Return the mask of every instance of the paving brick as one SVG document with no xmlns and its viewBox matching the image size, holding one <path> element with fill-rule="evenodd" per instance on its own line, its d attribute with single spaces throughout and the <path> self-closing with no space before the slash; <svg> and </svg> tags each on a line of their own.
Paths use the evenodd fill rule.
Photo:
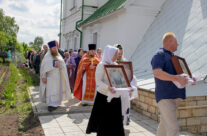
<svg viewBox="0 0 207 136">
<path fill-rule="evenodd" d="M 68 133 L 65 133 L 65 136 L 84 136 L 86 135 L 82 132 L 72 132 Z"/>
<path fill-rule="evenodd" d="M 44 129 L 44 132 L 46 136 L 54 135 L 55 134 L 64 134 L 62 130 L 59 128 L 47 128 L 49 129 Z"/>
<path fill-rule="evenodd" d="M 61 127 L 61 129 L 62 129 L 64 133 L 77 132 L 81 132 L 81 130 L 78 126 L 74 124 L 73 126 L 67 127 Z"/>
</svg>

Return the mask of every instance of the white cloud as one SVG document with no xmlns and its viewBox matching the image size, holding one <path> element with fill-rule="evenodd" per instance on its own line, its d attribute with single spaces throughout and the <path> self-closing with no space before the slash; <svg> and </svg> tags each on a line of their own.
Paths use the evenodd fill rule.
<svg viewBox="0 0 207 136">
<path fill-rule="evenodd" d="M 51 40 L 55 40 L 54 39 L 58 40 L 59 26 L 60 6 L 60 0 L 0 0 L 0 8 L 4 9 L 5 14 L 10 16 L 15 17 L 15 19 L 20 28 L 18 35 L 18 41 L 23 42 L 30 43 L 28 42 L 33 41 L 36 36 L 42 36 L 44 40 L 45 44 L 46 43 Z"/>
</svg>

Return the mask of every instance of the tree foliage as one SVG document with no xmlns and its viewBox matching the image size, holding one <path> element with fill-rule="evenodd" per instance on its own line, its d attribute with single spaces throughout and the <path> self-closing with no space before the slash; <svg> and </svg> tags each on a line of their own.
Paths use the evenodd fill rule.
<svg viewBox="0 0 207 136">
<path fill-rule="evenodd" d="M 4 14 L 3 9 L 0 9 L 0 31 L 4 32 L 5 33 L 10 36 L 14 36 L 16 37 L 19 30 L 19 26 L 17 25 L 14 17 L 6 16 Z"/>
<path fill-rule="evenodd" d="M 27 54 L 25 53 L 29 50 L 31 50 L 31 48 L 27 45 L 29 44 L 27 44 L 23 42 L 22 44 L 21 42 L 21 44 L 23 48 L 23 52 L 25 56 Z"/>
<path fill-rule="evenodd" d="M 44 42 L 43 37 L 39 36 L 37 36 L 36 38 L 35 36 L 34 42 L 30 42 L 29 45 L 36 50 L 39 50 L 43 44 Z"/>
<path fill-rule="evenodd" d="M 4 14 L 3 9 L 0 9 L 0 46 L 11 46 L 15 47 L 15 46 L 17 43 L 17 35 L 19 28 L 20 27 L 16 24 L 15 19 L 14 17 L 6 16 Z"/>
<path fill-rule="evenodd" d="M 16 47 L 16 51 L 23 54 L 24 52 L 24 48 L 23 48 L 22 44 L 17 42 Z"/>
<path fill-rule="evenodd" d="M 0 46 L 6 46 L 8 42 L 8 35 L 5 33 L 1 31 L 0 32 Z"/>
</svg>

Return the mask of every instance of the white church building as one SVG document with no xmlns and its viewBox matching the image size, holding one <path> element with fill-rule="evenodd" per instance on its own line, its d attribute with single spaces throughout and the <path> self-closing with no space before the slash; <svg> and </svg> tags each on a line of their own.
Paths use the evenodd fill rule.
<svg viewBox="0 0 207 136">
<path fill-rule="evenodd" d="M 155 85 L 150 62 L 152 57 L 156 50 L 162 47 L 162 37 L 165 32 L 173 32 L 176 34 L 179 45 L 179 50 L 174 54 L 185 58 L 193 75 L 203 78 L 207 75 L 207 0 L 63 0 L 63 10 L 61 41 L 61 49 L 75 49 L 82 48 L 86 50 L 89 43 L 93 43 L 97 44 L 97 47 L 103 49 L 107 45 L 121 44 L 124 49 L 124 56 L 133 62 L 134 75 L 138 78 L 139 94 L 139 98 L 132 102 L 132 108 L 136 109 L 139 112 L 155 120 L 159 120 L 159 114 L 154 96 Z M 186 88 L 187 100 L 183 102 L 178 111 L 179 122 L 181 129 L 197 134 L 207 135 L 207 78 L 206 81 L 202 80 L 197 82 L 195 86 L 189 86 Z"/>
<path fill-rule="evenodd" d="M 97 47 L 104 49 L 105 46 L 109 44 L 112 45 L 116 44 L 120 44 L 124 47 L 125 57 L 129 59 L 132 55 L 141 41 L 144 35 L 154 20 L 158 15 L 165 0 L 63 0 L 63 11 L 62 28 L 61 49 L 77 49 L 81 47 L 86 50 L 89 43 L 93 43 L 97 44 Z M 84 4 L 81 3 L 84 2 Z"/>
<path fill-rule="evenodd" d="M 81 37 L 80 30 L 82 33 L 82 30 L 81 29 L 77 27 L 78 22 L 80 22 L 84 20 L 92 14 L 98 9 L 98 7 L 102 6 L 106 0 L 63 0 L 62 3 L 63 11 L 62 11 L 63 13 L 61 21 L 61 28 L 62 26 L 61 33 L 61 48 L 64 49 L 76 49 L 80 48 L 80 40 L 83 40 L 79 37 Z"/>
</svg>

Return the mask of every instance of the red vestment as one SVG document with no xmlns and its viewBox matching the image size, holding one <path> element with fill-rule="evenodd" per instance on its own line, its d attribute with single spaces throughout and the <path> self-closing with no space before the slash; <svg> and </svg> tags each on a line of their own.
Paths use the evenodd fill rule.
<svg viewBox="0 0 207 136">
<path fill-rule="evenodd" d="M 83 99 L 87 101 L 93 101 L 94 99 L 96 86 L 95 79 L 95 74 L 96 68 L 91 69 L 90 66 L 91 64 L 95 66 L 97 66 L 100 61 L 99 57 L 96 55 L 93 57 L 92 57 L 87 54 L 83 56 L 79 64 L 77 73 L 77 77 L 75 82 L 74 91 L 74 95 L 77 99 L 82 100 L 82 96 L 83 82 L 83 78 L 84 72 L 86 75 L 86 82 L 85 93 Z"/>
</svg>

